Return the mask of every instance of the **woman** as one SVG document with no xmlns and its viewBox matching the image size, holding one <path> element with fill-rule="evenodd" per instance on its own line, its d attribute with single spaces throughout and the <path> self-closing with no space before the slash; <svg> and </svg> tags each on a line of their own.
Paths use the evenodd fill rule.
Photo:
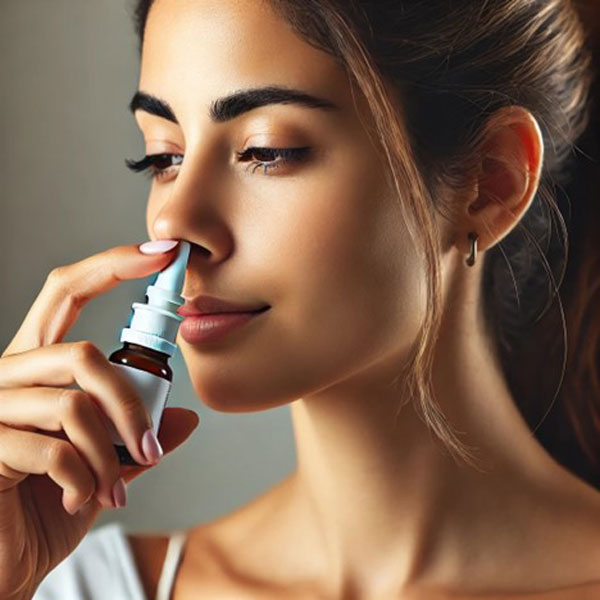
<svg viewBox="0 0 600 600">
<path fill-rule="evenodd" d="M 224 412 L 260 411 L 290 402 L 299 467 L 281 483 L 233 513 L 189 529 L 182 554 L 169 553 L 160 598 L 457 598 L 480 597 L 591 598 L 600 596 L 600 499 L 594 486 L 567 469 L 532 433 L 556 403 L 555 390 L 520 360 L 535 325 L 542 323 L 556 335 L 564 333 L 548 307 L 564 274 L 564 259 L 547 233 L 564 211 L 551 184 L 568 179 L 570 151 L 588 123 L 591 76 L 581 23 L 569 0 L 464 2 L 335 2 L 331 0 L 209 1 L 142 0 L 135 11 L 142 50 L 139 90 L 131 106 L 146 143 L 146 158 L 127 162 L 135 171 L 150 167 L 153 181 L 147 209 L 147 227 L 152 241 L 186 240 L 193 244 L 183 294 L 188 301 L 207 294 L 252 307 L 268 304 L 270 309 L 213 345 L 178 340 L 196 392 L 209 407 Z M 138 443 L 148 425 L 143 410 L 106 366 L 106 360 L 90 342 L 59 343 L 84 303 L 125 279 L 145 276 L 167 265 L 174 253 L 145 256 L 134 246 L 123 246 L 54 270 L 0 362 L 0 421 L 2 598 L 107 597 L 92 560 L 77 577 L 68 578 L 95 550 L 86 535 L 102 508 L 111 506 L 111 489 L 121 474 L 127 482 L 145 469 L 119 466 L 91 406 L 108 411 L 136 460 L 145 461 Z M 146 598 L 155 597 L 168 540 L 133 535 L 129 541 Z M 165 453 L 183 442 L 198 422 L 187 410 L 166 409 L 159 437 Z M 580 364 L 556 362 L 552 345 L 542 347 L 550 384 L 576 390 L 569 376 Z M 589 311 L 590 289 L 572 284 L 580 312 Z M 588 356 L 598 328 L 593 318 L 586 325 Z M 593 413 L 582 403 L 577 416 L 580 432 Z M 594 362 L 578 381 L 597 381 L 598 365 Z M 64 393 L 59 389 L 76 379 L 86 392 Z M 534 400 L 535 423 L 521 415 Z M 131 598 L 124 584 L 112 594 Z"/>
</svg>

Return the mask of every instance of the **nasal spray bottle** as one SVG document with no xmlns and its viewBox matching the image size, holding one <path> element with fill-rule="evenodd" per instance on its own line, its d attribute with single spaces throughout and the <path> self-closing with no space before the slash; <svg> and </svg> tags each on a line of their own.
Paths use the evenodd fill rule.
<svg viewBox="0 0 600 600">
<path fill-rule="evenodd" d="M 121 329 L 120 341 L 124 342 L 123 347 L 113 352 L 107 359 L 124 374 L 137 391 L 151 415 L 154 433 L 157 435 L 172 383 L 172 371 L 168 363 L 169 358 L 174 354 L 177 348 L 175 341 L 179 326 L 184 317 L 175 312 L 185 302 L 181 295 L 190 249 L 189 242 L 179 240 L 178 255 L 166 268 L 159 272 L 155 282 L 146 288 L 147 303 L 132 303 L 133 313 L 128 327 Z M 111 421 L 105 420 L 121 465 L 139 465 L 130 454 Z"/>
</svg>

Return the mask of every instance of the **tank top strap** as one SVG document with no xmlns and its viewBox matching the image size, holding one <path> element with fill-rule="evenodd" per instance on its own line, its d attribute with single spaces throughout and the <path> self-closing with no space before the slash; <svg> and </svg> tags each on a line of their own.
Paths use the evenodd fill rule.
<svg viewBox="0 0 600 600">
<path fill-rule="evenodd" d="M 167 550 L 157 588 L 155 600 L 170 600 L 171 595 L 176 573 L 180 563 L 187 535 L 186 530 L 179 530 L 172 533 L 169 539 Z"/>
</svg>

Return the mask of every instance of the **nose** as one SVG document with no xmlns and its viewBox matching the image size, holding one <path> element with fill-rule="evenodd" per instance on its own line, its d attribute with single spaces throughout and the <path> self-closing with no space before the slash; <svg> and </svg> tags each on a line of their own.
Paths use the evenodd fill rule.
<svg viewBox="0 0 600 600">
<path fill-rule="evenodd" d="M 224 215 L 219 213 L 212 203 L 207 202 L 203 193 L 172 184 L 173 190 L 168 199 L 160 204 L 160 200 L 156 200 L 156 208 L 153 207 L 153 203 L 149 203 L 147 217 L 148 229 L 151 239 L 181 239 L 190 242 L 190 264 L 200 256 L 203 262 L 220 263 L 230 255 L 232 247 L 232 236 Z"/>
</svg>

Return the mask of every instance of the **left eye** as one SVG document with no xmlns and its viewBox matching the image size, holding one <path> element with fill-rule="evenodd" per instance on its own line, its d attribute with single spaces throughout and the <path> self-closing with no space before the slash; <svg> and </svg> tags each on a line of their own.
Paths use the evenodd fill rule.
<svg viewBox="0 0 600 600">
<path fill-rule="evenodd" d="M 259 159 L 251 161 L 249 167 L 252 173 L 259 167 L 263 167 L 263 174 L 266 174 L 267 170 L 279 168 L 283 164 L 294 162 L 306 161 L 310 147 L 281 148 L 251 147 L 241 152 L 236 152 L 238 159 L 242 162 L 246 161 L 251 157 L 255 157 Z"/>
<path fill-rule="evenodd" d="M 157 154 L 147 155 L 139 161 L 128 159 L 125 160 L 126 166 L 134 172 L 142 172 L 147 171 L 150 177 L 158 179 L 166 175 L 170 168 L 181 163 L 183 159 L 183 155 L 177 154 L 161 153 L 163 154 Z M 171 161 L 172 159 L 176 159 L 175 165 Z"/>
<path fill-rule="evenodd" d="M 284 164 L 306 160 L 311 147 L 283 148 L 250 147 L 242 152 L 235 152 L 240 162 L 250 162 L 249 167 L 253 173 L 258 167 L 263 167 L 265 175 L 267 170 L 280 168 Z M 148 171 L 150 177 L 159 179 L 165 176 L 175 166 L 181 164 L 184 155 L 163 153 L 161 154 L 146 155 L 143 159 L 138 161 L 126 159 L 126 166 L 134 172 Z M 254 156 L 256 160 L 249 160 Z"/>
</svg>

